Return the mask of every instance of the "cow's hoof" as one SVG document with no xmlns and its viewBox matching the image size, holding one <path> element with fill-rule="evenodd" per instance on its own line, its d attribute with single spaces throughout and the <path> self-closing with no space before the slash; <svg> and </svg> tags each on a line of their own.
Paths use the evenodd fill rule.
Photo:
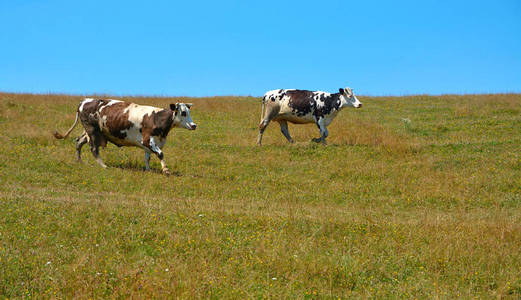
<svg viewBox="0 0 521 300">
<path fill-rule="evenodd" d="M 171 175 L 171 173 L 169 169 L 168 168 L 164 168 L 162 171 L 163 174 L 167 176 Z"/>
<path fill-rule="evenodd" d="M 321 138 L 312 138 L 312 141 L 316 143 L 320 143 L 322 141 Z"/>
</svg>

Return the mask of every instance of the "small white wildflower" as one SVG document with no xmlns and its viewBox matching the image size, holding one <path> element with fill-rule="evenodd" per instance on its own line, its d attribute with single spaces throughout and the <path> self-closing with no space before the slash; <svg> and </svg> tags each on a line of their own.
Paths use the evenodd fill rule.
<svg viewBox="0 0 521 300">
<path fill-rule="evenodd" d="M 272 280 L 274 280 L 274 281 L 278 279 L 275 277 L 273 277 Z"/>
<path fill-rule="evenodd" d="M 408 124 L 411 124 L 411 120 L 408 118 L 403 118 L 401 119 L 404 123 Z"/>
<path fill-rule="evenodd" d="M 51 263 L 51 261 L 49 261 L 45 264 L 48 265 L 52 264 Z"/>
<path fill-rule="evenodd" d="M 197 216 L 201 217 L 204 217 L 204 214 L 200 214 Z"/>
<path fill-rule="evenodd" d="M 170 270 L 167 268 L 166 267 L 165 272 L 168 272 Z"/>
</svg>

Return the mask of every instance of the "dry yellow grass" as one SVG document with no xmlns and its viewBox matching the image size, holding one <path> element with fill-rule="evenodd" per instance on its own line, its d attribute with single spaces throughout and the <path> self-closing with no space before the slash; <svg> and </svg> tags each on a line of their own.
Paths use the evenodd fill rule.
<svg viewBox="0 0 521 300">
<path fill-rule="evenodd" d="M 288 144 L 275 123 L 267 128 L 262 148 L 255 145 L 260 114 L 260 99 L 249 97 L 182 98 L 126 97 L 122 99 L 162 107 L 177 101 L 194 102 L 192 116 L 199 128 L 194 132 L 174 129 L 164 150 L 174 176 L 161 176 L 157 159 L 152 159 L 153 172 L 144 172 L 143 154 L 140 149 L 109 146 L 100 153 L 110 169 L 100 169 L 85 148 L 83 165 L 74 161 L 74 140 L 55 140 L 50 132 L 70 127 L 81 96 L 0 94 L 0 295 L 9 298 L 170 298 L 463 298 L 520 297 L 521 293 L 521 180 L 521 108 L 521 95 L 418 96 L 381 98 L 361 97 L 364 109 L 342 111 L 329 128 L 328 147 L 309 143 L 318 133 L 316 126 L 289 126 L 296 143 Z"/>
</svg>

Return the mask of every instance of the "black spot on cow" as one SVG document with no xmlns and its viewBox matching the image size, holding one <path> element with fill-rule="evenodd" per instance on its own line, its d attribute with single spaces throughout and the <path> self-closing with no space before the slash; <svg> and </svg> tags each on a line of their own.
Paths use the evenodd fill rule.
<svg viewBox="0 0 521 300">
<path fill-rule="evenodd" d="M 323 102 L 323 106 L 319 108 L 320 107 L 316 107 L 315 111 L 314 109 L 313 115 L 318 118 L 323 117 L 330 114 L 331 113 L 335 110 L 338 110 L 340 106 L 340 94 L 332 94 L 328 96 L 324 94 L 321 94 L 320 97 L 321 102 Z"/>
<path fill-rule="evenodd" d="M 291 108 L 293 113 L 300 117 L 310 113 L 314 107 L 313 92 L 305 90 L 293 90 L 289 91 L 286 91 L 286 95 L 289 97 L 289 105 Z"/>
</svg>

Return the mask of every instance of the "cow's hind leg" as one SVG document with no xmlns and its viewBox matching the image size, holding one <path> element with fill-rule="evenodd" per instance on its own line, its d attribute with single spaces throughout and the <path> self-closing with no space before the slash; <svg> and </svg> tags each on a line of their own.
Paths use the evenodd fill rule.
<svg viewBox="0 0 521 300">
<path fill-rule="evenodd" d="M 260 146 L 262 142 L 262 137 L 265 130 L 268 125 L 272 119 L 276 117 L 279 112 L 280 108 L 277 106 L 273 106 L 266 104 L 266 111 L 259 125 L 259 133 L 257 141 L 257 144 Z"/>
<path fill-rule="evenodd" d="M 262 143 L 262 137 L 265 130 L 271 120 L 269 119 L 262 119 L 259 125 L 259 133 L 257 141 L 257 144 L 260 146 Z"/>
<path fill-rule="evenodd" d="M 99 148 L 104 142 L 104 140 L 100 132 L 96 130 L 94 130 L 89 136 L 89 142 L 91 151 L 97 163 L 101 165 L 103 168 L 107 168 L 107 167 L 101 159 L 99 155 Z"/>
<path fill-rule="evenodd" d="M 77 138 L 76 139 L 76 154 L 78 162 L 81 162 L 81 149 L 85 143 L 86 144 L 88 141 L 88 136 L 85 131 Z"/>
<path fill-rule="evenodd" d="M 319 129 L 320 133 L 320 137 L 318 138 L 313 138 L 312 141 L 317 143 L 321 143 L 320 142 L 324 145 L 326 145 L 326 139 L 328 135 L 328 131 L 325 125 L 325 123 L 324 118 L 319 118 L 316 122 L 316 124 Z"/>
<path fill-rule="evenodd" d="M 290 143 L 294 143 L 294 141 L 290 135 L 289 133 L 288 124 L 286 120 L 280 120 L 277 122 L 279 122 L 282 134 L 285 136 Z"/>
</svg>

